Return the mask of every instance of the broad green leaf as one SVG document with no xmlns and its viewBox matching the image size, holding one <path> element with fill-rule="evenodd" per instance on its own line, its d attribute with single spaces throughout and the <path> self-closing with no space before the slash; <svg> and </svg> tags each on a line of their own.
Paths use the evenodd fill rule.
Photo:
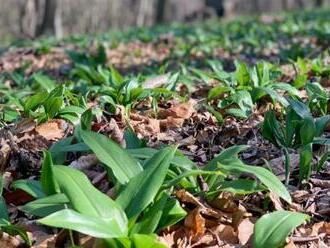
<svg viewBox="0 0 330 248">
<path fill-rule="evenodd" d="M 304 118 L 302 125 L 300 129 L 300 137 L 301 143 L 302 145 L 306 145 L 312 142 L 314 138 L 316 133 L 316 129 L 314 121 L 312 118 L 306 118 L 305 120 Z"/>
<path fill-rule="evenodd" d="M 55 82 L 47 76 L 40 73 L 33 74 L 33 78 L 41 87 L 49 92 L 55 88 L 56 86 Z"/>
<path fill-rule="evenodd" d="M 3 197 L 0 194 L 0 220 L 2 219 L 8 221 L 9 221 L 9 217 L 7 208 L 6 203 Z"/>
<path fill-rule="evenodd" d="M 240 86 L 248 86 L 250 82 L 251 78 L 250 79 L 250 74 L 248 68 L 246 64 L 242 62 L 236 62 L 236 67 L 235 76 L 237 81 Z"/>
<path fill-rule="evenodd" d="M 166 248 L 167 246 L 159 241 L 157 239 L 157 235 L 155 234 L 146 235 L 140 234 L 133 234 L 131 240 L 132 238 L 132 244 L 131 248 Z"/>
<path fill-rule="evenodd" d="M 313 156 L 312 145 L 311 143 L 304 146 L 300 149 L 300 154 L 299 152 L 300 157 L 299 164 L 299 178 L 300 182 L 304 179 L 309 179 L 311 173 Z"/>
<path fill-rule="evenodd" d="M 219 164 L 219 169 L 223 169 L 227 171 L 233 172 L 246 173 L 252 174 L 258 178 L 268 189 L 289 203 L 291 203 L 291 197 L 289 193 L 286 188 L 276 176 L 271 172 L 264 168 L 257 166 L 252 166 L 246 165 L 241 162 L 232 162 L 234 163 L 226 164 Z"/>
<path fill-rule="evenodd" d="M 146 147 L 145 148 L 131 149 L 127 149 L 127 152 L 131 154 L 134 157 L 138 159 L 148 159 L 152 157 L 153 155 L 157 153 L 157 150 L 152 148 Z M 186 170 L 190 170 L 196 168 L 197 168 L 194 162 L 191 161 L 191 160 L 184 156 L 180 154 L 179 155 L 175 155 L 170 163 Z"/>
<path fill-rule="evenodd" d="M 138 215 L 153 201 L 161 186 L 164 180 L 168 170 L 170 163 L 173 158 L 176 149 L 170 148 L 164 148 L 158 152 L 149 159 L 145 163 L 143 172 L 134 177 L 129 181 L 127 185 L 123 186 L 123 189 L 116 200 L 122 207 L 125 211 L 128 218 L 134 217 Z"/>
<path fill-rule="evenodd" d="M 321 136 L 330 120 L 330 115 L 325 115 L 327 116 L 323 116 L 315 119 L 315 125 L 316 131 L 315 135 L 316 137 Z"/>
<path fill-rule="evenodd" d="M 289 103 L 292 108 L 300 117 L 304 119 L 309 118 L 313 118 L 307 106 L 303 103 L 297 100 L 290 98 L 288 98 Z"/>
<path fill-rule="evenodd" d="M 48 95 L 48 93 L 46 92 L 38 92 L 38 93 L 34 95 L 27 98 L 24 102 L 24 111 L 27 115 L 29 112 L 29 111 L 33 111 L 42 104 L 47 99 Z"/>
<path fill-rule="evenodd" d="M 44 217 L 60 210 L 64 209 L 64 204 L 70 203 L 68 199 L 65 195 L 61 193 L 62 194 L 56 194 L 49 196 L 44 197 L 30 202 L 19 208 L 21 210 L 29 214 L 41 217 Z"/>
<path fill-rule="evenodd" d="M 159 221 L 160 221 L 163 214 L 164 207 L 168 198 L 169 197 L 165 194 L 167 193 L 162 193 L 160 197 L 145 211 L 141 220 L 134 225 L 132 230 L 131 233 L 150 234 L 154 233 L 156 231 Z"/>
<path fill-rule="evenodd" d="M 37 199 L 42 198 L 46 196 L 39 181 L 25 179 L 21 179 L 16 181 L 12 184 L 12 187 L 16 189 L 20 189 L 31 195 L 33 197 Z"/>
<path fill-rule="evenodd" d="M 50 195 L 55 194 L 60 192 L 57 184 L 54 177 L 53 166 L 52 158 L 50 152 L 44 150 L 43 155 L 44 158 L 41 171 L 41 183 L 43 191 L 48 195 Z"/>
<path fill-rule="evenodd" d="M 204 168 L 204 170 L 208 171 L 212 171 L 217 169 L 217 165 L 218 163 L 225 164 L 230 163 L 234 161 L 240 161 L 238 157 L 238 154 L 243 151 L 250 147 L 246 145 L 239 145 L 237 146 L 233 146 L 226 149 L 220 152 L 220 154 L 216 156 L 209 162 L 207 164 Z"/>
<path fill-rule="evenodd" d="M 93 237 L 102 238 L 109 238 L 120 237 L 124 236 L 123 230 L 119 228 L 115 219 L 104 219 L 96 217 L 86 215 L 82 214 L 70 209 L 66 209 L 59 211 L 47 216 L 47 217 L 38 220 L 38 223 L 50 226 L 64 228 L 76 231 Z"/>
<path fill-rule="evenodd" d="M 61 140 L 60 140 L 52 145 L 49 149 L 49 151 L 55 164 L 64 164 L 64 163 L 66 159 L 66 152 L 68 151 L 63 151 L 63 147 L 66 148 L 64 147 L 70 146 L 74 137 L 72 136 L 69 137 Z M 68 150 L 71 151 L 75 151 L 72 149 Z"/>
<path fill-rule="evenodd" d="M 231 192 L 235 194 L 242 194 L 242 195 L 255 193 L 258 192 L 265 190 L 265 187 L 261 186 L 258 182 L 254 180 L 244 179 L 235 179 L 237 180 L 229 181 L 223 181 L 220 185 L 220 191 L 224 191 Z"/>
<path fill-rule="evenodd" d="M 285 243 L 286 238 L 293 230 L 293 229 L 302 224 L 309 219 L 309 216 L 301 213 L 285 211 L 278 211 L 268 214 L 263 215 L 256 223 L 254 227 L 253 243 L 255 248 L 278 248 L 282 247 Z"/>
<path fill-rule="evenodd" d="M 105 136 L 104 135 L 89 131 L 81 130 L 81 136 L 85 144 L 90 147 L 90 148 L 101 162 L 111 169 L 113 173 L 116 178 L 121 184 L 125 184 L 132 178 L 141 172 L 142 168 L 140 164 L 128 153 L 118 145 L 110 139 Z"/>
<path fill-rule="evenodd" d="M 177 223 L 184 218 L 187 214 L 187 213 L 181 206 L 178 200 L 174 198 L 172 198 L 168 196 L 168 200 L 167 200 L 163 210 L 163 213 L 158 225 L 157 230 L 161 230 L 169 226 L 171 226 Z"/>
<path fill-rule="evenodd" d="M 125 215 L 120 206 L 109 197 L 98 190 L 92 185 L 84 173 L 66 166 L 60 166 L 58 165 L 53 167 L 55 179 L 59 186 L 61 191 L 67 196 L 73 209 L 82 214 L 88 216 L 102 219 L 105 223 L 109 223 L 112 228 L 114 233 L 121 233 L 125 235 L 127 231 L 127 220 Z"/>
</svg>

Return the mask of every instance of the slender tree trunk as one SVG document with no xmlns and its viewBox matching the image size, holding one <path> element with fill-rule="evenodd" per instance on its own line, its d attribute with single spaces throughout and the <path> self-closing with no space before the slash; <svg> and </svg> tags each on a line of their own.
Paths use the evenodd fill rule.
<svg viewBox="0 0 330 248">
<path fill-rule="evenodd" d="M 63 31 L 62 14 L 62 0 L 58 0 L 55 13 L 54 26 L 55 32 L 55 36 L 58 38 L 62 38 L 63 36 Z"/>
<path fill-rule="evenodd" d="M 160 23 L 164 21 L 164 16 L 165 10 L 166 0 L 159 0 L 157 1 L 156 10 L 156 23 Z"/>
<path fill-rule="evenodd" d="M 321 7 L 323 4 L 323 0 L 316 0 L 315 3 L 316 8 L 317 7 Z"/>
<path fill-rule="evenodd" d="M 57 4 L 57 0 L 45 0 L 44 9 L 44 14 L 42 23 L 37 33 L 38 35 L 47 34 L 55 34 L 55 17 Z"/>
<path fill-rule="evenodd" d="M 140 3 L 138 12 L 137 21 L 136 23 L 138 27 L 140 27 L 144 25 L 145 23 L 146 17 L 148 13 L 148 4 L 150 4 L 150 1 L 148 0 L 140 0 Z"/>
</svg>

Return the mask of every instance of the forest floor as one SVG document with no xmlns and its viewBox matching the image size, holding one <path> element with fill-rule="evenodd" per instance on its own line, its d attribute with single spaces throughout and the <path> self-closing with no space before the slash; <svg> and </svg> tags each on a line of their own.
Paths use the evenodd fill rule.
<svg viewBox="0 0 330 248">
<path fill-rule="evenodd" d="M 137 29 L 122 33 L 67 38 L 63 40 L 46 39 L 14 44 L 0 56 L 0 179 L 0 247 L 262 247 L 330 247 L 330 164 L 328 160 L 330 139 L 330 94 L 330 17 L 327 11 L 319 10 L 280 16 L 264 16 L 221 23 L 214 21 L 199 24 Z"/>
</svg>

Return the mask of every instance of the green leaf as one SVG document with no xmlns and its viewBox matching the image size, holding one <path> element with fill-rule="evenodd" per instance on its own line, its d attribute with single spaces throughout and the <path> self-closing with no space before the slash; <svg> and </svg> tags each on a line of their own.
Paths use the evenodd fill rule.
<svg viewBox="0 0 330 248">
<path fill-rule="evenodd" d="M 81 128 L 84 130 L 91 130 L 92 123 L 93 117 L 92 109 L 89 109 L 85 111 L 81 116 Z"/>
<path fill-rule="evenodd" d="M 237 180 L 229 181 L 225 181 L 220 184 L 220 191 L 224 191 L 231 192 L 235 194 L 242 194 L 242 195 L 255 193 L 258 192 L 265 190 L 265 187 L 261 186 L 258 182 L 254 180 L 244 179 L 235 179 Z"/>
<path fill-rule="evenodd" d="M 60 166 L 58 165 L 53 167 L 55 178 L 61 190 L 68 198 L 73 209 L 82 214 L 88 216 L 103 219 L 104 222 L 109 224 L 114 233 L 120 233 L 124 236 L 127 232 L 127 220 L 125 215 L 120 206 L 109 197 L 96 189 L 90 182 L 84 173 L 66 166 Z"/>
<path fill-rule="evenodd" d="M 81 130 L 81 136 L 84 142 L 95 154 L 100 161 L 112 170 L 114 175 L 118 181 L 122 184 L 126 183 L 132 178 L 141 172 L 142 168 L 140 164 L 128 153 L 118 145 L 104 135 L 89 131 Z"/>
<path fill-rule="evenodd" d="M 307 118 L 303 120 L 303 123 L 300 129 L 300 138 L 302 145 L 306 145 L 312 142 L 315 136 L 316 130 L 315 124 L 313 119 L 311 118 Z"/>
<path fill-rule="evenodd" d="M 224 165 L 223 164 L 219 164 L 219 169 L 224 169 L 224 170 L 232 172 L 247 173 L 253 174 L 255 176 L 271 191 L 289 203 L 291 203 L 291 197 L 289 193 L 286 188 L 276 176 L 271 172 L 264 168 L 257 166 L 252 166 L 246 165 L 241 162 L 236 162 Z"/>
<path fill-rule="evenodd" d="M 45 194 L 39 181 L 33 180 L 22 179 L 15 181 L 12 185 L 12 187 L 15 189 L 20 189 L 24 191 L 33 197 L 37 199 L 45 197 Z"/>
<path fill-rule="evenodd" d="M 40 73 L 36 73 L 35 75 L 34 73 L 32 77 L 41 87 L 49 92 L 55 88 L 56 86 L 55 82 L 47 76 Z"/>
<path fill-rule="evenodd" d="M 168 195 L 167 197 L 166 193 L 162 193 L 160 197 L 145 211 L 142 218 L 139 222 L 135 224 L 131 232 L 131 233 L 150 234 L 154 233 L 163 214 L 163 210 L 167 200 L 168 200 Z"/>
<path fill-rule="evenodd" d="M 52 118 L 56 116 L 59 111 L 64 103 L 63 98 L 61 97 L 53 97 L 48 99 L 44 105 L 45 111 L 48 116 L 48 118 L 52 119 Z"/>
<path fill-rule="evenodd" d="M 312 148 L 312 144 L 310 143 L 301 148 L 300 151 L 299 156 L 300 154 L 299 167 L 299 178 L 300 182 L 304 179 L 309 179 L 311 172 L 313 155 Z"/>
<path fill-rule="evenodd" d="M 250 83 L 251 78 L 250 75 L 248 68 L 246 64 L 242 62 L 236 62 L 236 67 L 235 76 L 237 81 L 240 86 L 248 86 Z"/>
<path fill-rule="evenodd" d="M 158 225 L 157 230 L 161 230 L 169 226 L 171 226 L 177 223 L 184 218 L 187 214 L 187 213 L 181 206 L 178 200 L 174 198 L 172 198 L 168 196 L 168 198 L 164 207 L 162 216 L 160 220 Z"/>
<path fill-rule="evenodd" d="M 69 203 L 69 199 L 65 196 L 67 195 L 60 193 L 62 194 L 56 194 L 38 199 L 30 202 L 19 208 L 21 210 L 29 214 L 41 217 L 44 217 L 48 215 L 58 211 L 64 209 L 64 204 L 65 204 Z"/>
<path fill-rule="evenodd" d="M 197 167 L 194 162 L 193 162 L 189 159 L 186 157 L 182 155 L 177 152 L 173 159 L 172 158 L 171 164 L 186 170 L 190 170 L 196 168 L 198 168 Z M 138 159 L 148 159 L 152 157 L 153 155 L 157 153 L 157 150 L 152 148 L 146 147 L 144 148 L 132 149 L 128 149 L 127 152 L 131 154 L 134 157 Z"/>
<path fill-rule="evenodd" d="M 157 239 L 157 235 L 155 234 L 146 235 L 140 234 L 133 234 L 131 240 L 132 238 L 132 248 L 166 248 L 167 246 L 159 241 Z"/>
<path fill-rule="evenodd" d="M 0 194 L 0 220 L 2 219 L 8 221 L 10 220 L 9 217 L 7 208 L 6 203 L 3 197 Z"/>
<path fill-rule="evenodd" d="M 128 184 L 124 186 L 118 197 L 116 201 L 120 204 L 125 211 L 128 218 L 134 217 L 138 215 L 153 201 L 161 186 L 164 180 L 171 161 L 173 158 L 175 151 L 173 148 L 164 148 L 158 152 L 149 159 L 145 163 L 143 172 L 142 172 L 130 180 Z"/>
<path fill-rule="evenodd" d="M 282 247 L 285 243 L 286 238 L 293 230 L 295 228 L 303 223 L 310 218 L 308 217 L 310 216 L 300 213 L 285 211 L 277 211 L 272 213 L 263 215 L 256 223 L 254 227 L 253 243 L 255 248 L 278 248 Z"/>
<path fill-rule="evenodd" d="M 250 147 L 246 145 L 239 145 L 237 146 L 232 146 L 222 151 L 221 152 L 220 154 L 216 156 L 209 162 L 207 164 L 204 168 L 204 170 L 209 171 L 213 171 L 217 169 L 218 167 L 218 163 L 225 164 L 232 163 L 230 162 L 236 161 L 240 161 L 238 157 L 238 154 L 243 151 Z"/>
<path fill-rule="evenodd" d="M 90 216 L 82 214 L 70 209 L 65 209 L 60 211 L 59 211 L 39 220 L 38 219 L 38 223 L 50 226 L 64 228 L 76 231 L 93 237 L 102 238 L 109 238 L 120 237 L 125 236 L 122 229 L 119 228 L 115 219 L 104 219 Z"/>
<path fill-rule="evenodd" d="M 330 115 L 325 115 L 327 116 L 323 116 L 315 119 L 315 125 L 316 131 L 315 135 L 316 137 L 321 136 L 328 124 L 330 120 Z"/>
<path fill-rule="evenodd" d="M 48 195 L 50 195 L 55 194 L 60 192 L 57 184 L 54 177 L 53 166 L 53 164 L 50 152 L 44 150 L 43 155 L 44 158 L 41 171 L 41 183 L 43 191 Z"/>
<path fill-rule="evenodd" d="M 303 103 L 297 100 L 290 98 L 288 98 L 289 103 L 292 108 L 300 117 L 304 119 L 309 118 L 313 118 L 307 106 Z"/>
<path fill-rule="evenodd" d="M 33 111 L 42 104 L 47 99 L 48 95 L 48 93 L 46 92 L 38 92 L 38 93 L 34 95 L 27 98 L 24 103 L 24 111 L 27 115 L 29 112 L 29 111 Z"/>
<path fill-rule="evenodd" d="M 226 86 L 217 86 L 219 87 L 215 87 L 211 89 L 208 93 L 208 100 L 212 100 L 215 99 L 221 95 L 221 94 L 226 93 L 231 91 L 231 88 Z"/>
</svg>

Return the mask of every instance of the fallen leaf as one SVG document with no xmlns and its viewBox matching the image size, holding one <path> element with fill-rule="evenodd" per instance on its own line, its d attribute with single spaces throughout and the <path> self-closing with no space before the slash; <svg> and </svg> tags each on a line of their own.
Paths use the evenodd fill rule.
<svg viewBox="0 0 330 248">
<path fill-rule="evenodd" d="M 194 107 L 196 103 L 197 102 L 191 99 L 187 102 L 181 103 L 173 106 L 168 109 L 163 109 L 159 110 L 159 116 L 164 119 L 170 116 L 176 118 L 181 118 L 186 119 L 190 118 L 195 111 Z"/>
<path fill-rule="evenodd" d="M 205 232 L 205 220 L 203 216 L 201 215 L 199 206 L 192 211 L 189 212 L 184 221 L 184 226 L 190 229 L 193 233 L 193 235 L 198 235 L 196 236 L 203 235 Z"/>
<path fill-rule="evenodd" d="M 91 168 L 97 165 L 98 161 L 97 156 L 96 158 L 95 154 L 87 154 L 89 155 L 82 156 L 78 158 L 78 159 L 71 162 L 70 167 L 81 170 L 86 170 Z"/>
<path fill-rule="evenodd" d="M 238 235 L 239 243 L 242 245 L 246 245 L 249 241 L 253 233 L 254 224 L 247 218 L 246 218 L 239 224 L 238 229 Z"/>
<path fill-rule="evenodd" d="M 66 128 L 66 122 L 62 120 L 56 119 L 54 119 L 42 124 L 37 126 L 35 129 L 36 132 L 41 136 L 48 140 L 56 140 L 60 139 L 64 137 L 64 132 Z"/>
</svg>

